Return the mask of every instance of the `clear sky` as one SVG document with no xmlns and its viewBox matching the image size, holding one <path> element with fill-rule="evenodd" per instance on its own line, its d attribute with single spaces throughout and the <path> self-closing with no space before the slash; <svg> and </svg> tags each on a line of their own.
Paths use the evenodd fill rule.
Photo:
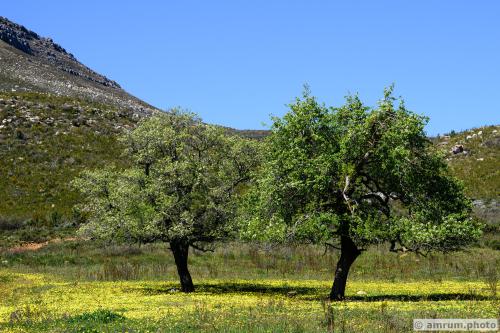
<svg viewBox="0 0 500 333">
<path fill-rule="evenodd" d="M 374 105 L 381 96 L 384 87 L 395 82 L 397 94 L 404 97 L 409 108 L 432 119 L 427 128 L 429 135 L 489 124 L 500 124 L 500 1 L 465 0 L 363 1 L 226 0 L 175 1 L 61 0 L 44 1 L 32 0 L 2 0 L 0 14 L 44 36 L 51 37 L 88 66 L 116 81 L 132 94 L 160 108 L 181 106 L 201 115 L 205 121 L 240 128 L 263 128 L 270 123 L 269 115 L 284 115 L 287 104 L 300 94 L 304 83 L 309 84 L 313 94 L 329 105 L 341 105 L 347 92 L 357 93 L 369 105 Z"/>
</svg>

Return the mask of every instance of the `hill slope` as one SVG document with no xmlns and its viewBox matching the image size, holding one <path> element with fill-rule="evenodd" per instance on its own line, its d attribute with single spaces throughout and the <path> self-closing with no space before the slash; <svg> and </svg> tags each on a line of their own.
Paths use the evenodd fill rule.
<svg viewBox="0 0 500 333">
<path fill-rule="evenodd" d="M 454 173 L 465 183 L 467 192 L 472 198 L 479 199 L 496 199 L 500 194 L 500 171 L 499 167 L 500 139 L 500 126 L 484 126 L 484 127 L 467 130 L 460 133 L 456 133 L 438 138 L 435 142 L 439 148 L 447 154 L 447 159 Z M 454 147 L 463 151 L 454 154 L 452 151 Z"/>
<path fill-rule="evenodd" d="M 486 126 L 444 136 L 433 140 L 439 149 L 445 153 L 452 172 L 464 182 L 466 193 L 473 199 L 476 215 L 498 229 L 500 224 L 500 126 Z M 454 148 L 456 153 L 452 153 Z"/>
<path fill-rule="evenodd" d="M 97 168 L 111 164 L 122 166 L 125 162 L 120 158 L 122 149 L 116 135 L 134 126 L 138 119 L 133 112 L 128 112 L 104 105 L 94 104 L 68 97 L 57 97 L 36 93 L 0 93 L 0 198 L 0 219 L 8 224 L 32 220 L 46 220 L 53 216 L 68 219 L 71 215 L 71 208 L 77 200 L 77 194 L 71 190 L 68 183 L 84 168 Z"/>
<path fill-rule="evenodd" d="M 157 109 L 124 91 L 117 83 L 94 71 L 82 64 L 70 53 L 49 38 L 44 38 L 20 25 L 0 16 L 0 90 L 12 92 L 43 92 L 61 96 L 72 97 L 131 110 L 140 115 L 149 115 Z"/>
</svg>

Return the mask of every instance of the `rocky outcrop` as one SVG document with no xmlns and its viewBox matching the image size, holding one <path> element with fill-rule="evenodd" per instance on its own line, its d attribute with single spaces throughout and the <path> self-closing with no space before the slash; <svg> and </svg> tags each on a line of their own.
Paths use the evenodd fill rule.
<svg viewBox="0 0 500 333">
<path fill-rule="evenodd" d="M 34 38 L 38 38 L 37 34 L 28 31 L 22 26 L 17 30 L 12 28 L 12 24 L 4 19 L 0 17 L 0 39 L 18 49 L 28 54 L 33 54 L 33 51 L 30 46 L 28 40 Z"/>
<path fill-rule="evenodd" d="M 132 109 L 141 115 L 145 116 L 157 111 L 157 109 L 127 93 L 114 81 L 92 70 L 81 63 L 70 53 L 50 38 L 45 38 L 30 30 L 5 18 L 0 17 L 0 90 L 12 92 L 27 91 L 50 93 L 55 95 L 73 97 L 116 106 L 120 108 Z"/>
<path fill-rule="evenodd" d="M 458 154 L 464 152 L 464 150 L 463 145 L 456 145 L 451 149 L 453 150 L 451 150 L 453 154 Z"/>
<path fill-rule="evenodd" d="M 12 22 L 5 18 L 0 17 L 0 39 L 19 50 L 30 55 L 43 59 L 58 68 L 73 75 L 79 76 L 89 80 L 109 87 L 120 88 L 117 83 L 91 70 L 77 61 L 74 56 L 66 51 L 63 47 L 56 43 L 50 38 L 42 38 L 36 33 L 27 29 L 23 26 Z"/>
</svg>

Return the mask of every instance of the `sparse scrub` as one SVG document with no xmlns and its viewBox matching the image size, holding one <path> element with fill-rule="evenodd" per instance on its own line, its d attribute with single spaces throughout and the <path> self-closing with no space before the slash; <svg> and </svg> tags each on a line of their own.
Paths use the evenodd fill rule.
<svg viewBox="0 0 500 333">
<path fill-rule="evenodd" d="M 116 134 L 122 131 L 115 128 L 117 125 L 121 128 L 133 127 L 136 121 L 131 118 L 117 117 L 111 121 L 106 119 L 104 115 L 117 113 L 114 108 L 67 97 L 57 97 L 46 94 L 32 93 L 0 93 L 0 97 L 7 105 L 2 107 L 0 114 L 0 123 L 4 122 L 0 134 L 0 195 L 4 200 L 0 200 L 0 214 L 5 217 L 27 220 L 39 216 L 46 216 L 57 212 L 58 218 L 67 220 L 71 218 L 71 210 L 78 198 L 77 193 L 69 188 L 68 182 L 85 168 L 96 168 L 109 164 L 123 166 L 127 162 L 120 159 L 122 150 L 120 144 L 116 139 Z M 77 127 L 71 122 L 76 119 L 87 119 L 87 125 Z"/>
</svg>

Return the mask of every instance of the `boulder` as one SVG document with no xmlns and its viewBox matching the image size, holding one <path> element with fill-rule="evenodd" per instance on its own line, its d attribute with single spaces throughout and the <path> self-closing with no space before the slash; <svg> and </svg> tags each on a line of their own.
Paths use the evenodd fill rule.
<svg viewBox="0 0 500 333">
<path fill-rule="evenodd" d="M 73 106 L 69 104 L 63 104 L 61 108 L 64 111 L 71 111 L 73 108 Z"/>
<path fill-rule="evenodd" d="M 452 148 L 451 152 L 454 154 L 458 154 L 463 152 L 464 150 L 463 145 L 456 145 Z"/>
<path fill-rule="evenodd" d="M 79 117 L 79 118 L 74 119 L 71 121 L 73 126 L 78 127 L 83 126 L 81 125 L 86 125 L 86 120 L 83 118 Z"/>
</svg>

